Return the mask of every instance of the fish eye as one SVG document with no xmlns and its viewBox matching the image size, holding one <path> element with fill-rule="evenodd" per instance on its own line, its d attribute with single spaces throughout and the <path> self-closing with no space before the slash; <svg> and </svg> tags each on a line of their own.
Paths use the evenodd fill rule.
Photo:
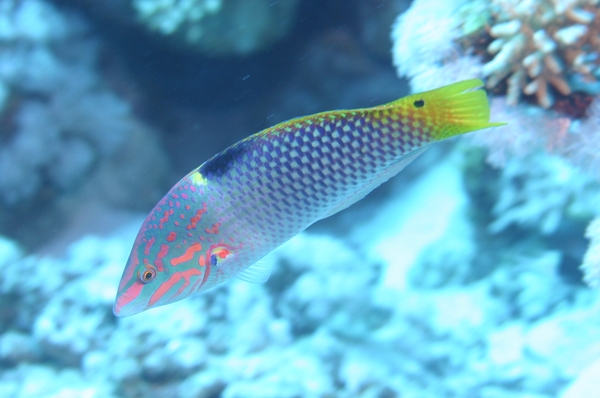
<svg viewBox="0 0 600 398">
<path fill-rule="evenodd" d="M 153 267 L 148 266 L 143 271 L 139 272 L 138 277 L 141 283 L 146 284 L 154 280 L 156 276 L 156 269 Z"/>
<path fill-rule="evenodd" d="M 420 99 L 415 101 L 414 101 L 413 105 L 417 108 L 420 108 L 424 106 L 425 104 L 424 100 Z"/>
</svg>

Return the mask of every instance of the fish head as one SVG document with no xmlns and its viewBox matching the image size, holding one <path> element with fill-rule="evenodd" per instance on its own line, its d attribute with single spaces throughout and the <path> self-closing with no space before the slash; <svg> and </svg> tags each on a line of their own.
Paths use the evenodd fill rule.
<svg viewBox="0 0 600 398">
<path fill-rule="evenodd" d="M 168 304 L 185 298 L 201 289 L 208 276 L 209 268 L 205 260 L 210 257 L 212 248 L 205 243 L 208 235 L 215 227 L 207 215 L 207 206 L 195 190 L 196 197 L 181 192 L 182 187 L 190 187 L 183 181 L 178 184 L 158 203 L 145 220 L 137 235 L 125 267 L 118 288 L 113 313 L 119 317 L 130 316 L 152 308 Z M 215 237 L 214 233 L 209 237 Z"/>
<path fill-rule="evenodd" d="M 200 247 L 199 243 L 174 244 L 165 240 L 162 231 L 147 228 L 146 222 L 140 230 L 132 249 L 119 284 L 113 311 L 116 316 L 121 317 L 133 315 L 155 307 L 165 305 L 186 298 L 191 294 L 198 278 L 202 278 L 203 271 L 200 267 L 189 264 L 182 260 L 177 267 L 170 266 L 171 262 L 176 263 L 175 259 L 190 257 L 189 260 L 194 260 L 191 252 Z"/>
<path fill-rule="evenodd" d="M 127 262 L 119 284 L 113 310 L 114 315 L 118 317 L 123 317 L 133 315 L 162 304 L 151 302 L 151 297 L 168 278 L 163 270 L 162 272 L 153 264 L 141 261 L 138 251 L 139 246 L 137 239 Z"/>
</svg>

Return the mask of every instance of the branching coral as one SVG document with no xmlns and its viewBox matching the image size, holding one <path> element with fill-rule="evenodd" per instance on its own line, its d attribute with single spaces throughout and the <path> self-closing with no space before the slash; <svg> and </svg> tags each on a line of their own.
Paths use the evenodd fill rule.
<svg viewBox="0 0 600 398">
<path fill-rule="evenodd" d="M 429 1 L 415 0 L 410 9 L 398 18 L 392 34 L 394 41 L 393 56 L 399 75 L 410 78 L 413 90 L 430 89 L 459 79 L 488 76 L 487 85 L 498 93 L 507 85 L 507 97 L 496 97 L 491 100 L 491 112 L 497 119 L 508 122 L 508 127 L 471 135 L 471 140 L 488 148 L 488 162 L 497 167 L 509 167 L 503 172 L 506 188 L 494 210 L 496 220 L 489 227 L 494 231 L 500 231 L 511 225 L 539 228 L 541 234 L 552 234 L 565 216 L 582 222 L 597 215 L 598 191 L 597 181 L 578 172 L 577 167 L 586 170 L 597 180 L 600 176 L 598 122 L 600 115 L 600 1 L 593 0 L 452 0 L 428 12 Z M 525 102 L 513 107 L 523 94 L 535 96 L 542 107 L 553 107 L 554 92 L 571 95 L 558 97 L 551 112 Z M 565 165 L 555 157 L 541 161 L 541 150 L 568 160 Z M 484 48 L 494 57 L 484 65 L 478 63 L 485 54 Z M 590 268 L 598 279 L 598 266 Z M 423 29 L 428 24 L 436 29 Z M 485 26 L 491 23 L 486 33 Z M 490 34 L 494 39 L 490 45 Z"/>
<path fill-rule="evenodd" d="M 414 90 L 427 87 L 427 81 L 434 80 L 437 84 L 450 82 L 445 77 L 459 60 L 478 60 L 487 53 L 493 57 L 484 66 L 475 66 L 465 73 L 450 72 L 452 78 L 487 77 L 487 88 L 507 87 L 507 102 L 512 105 L 516 104 L 523 94 L 535 96 L 539 104 L 546 109 L 554 105 L 555 92 L 571 101 L 573 92 L 583 92 L 591 96 L 600 93 L 600 0 L 450 0 L 431 7 L 428 1 L 415 1 L 408 11 L 399 16 L 391 34 L 394 42 L 393 54 L 399 75 L 409 77 Z M 578 101 L 576 105 L 563 106 L 569 116 L 582 117 L 588 101 Z"/>
<path fill-rule="evenodd" d="M 495 0 L 491 7 L 492 25 L 489 32 L 495 39 L 487 48 L 489 53 L 494 54 L 494 58 L 482 67 L 483 75 L 488 76 L 487 87 L 495 87 L 507 77 L 507 99 L 510 104 L 516 104 L 522 93 L 536 96 L 538 103 L 546 109 L 554 104 L 553 91 L 567 96 L 575 90 L 590 90 L 598 92 L 597 85 L 585 84 L 597 81 L 600 76 L 600 10 L 597 0 Z"/>
</svg>

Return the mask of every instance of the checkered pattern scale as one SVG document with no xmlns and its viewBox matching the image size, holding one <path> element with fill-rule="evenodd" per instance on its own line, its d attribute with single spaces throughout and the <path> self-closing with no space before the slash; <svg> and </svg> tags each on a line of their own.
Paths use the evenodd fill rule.
<svg viewBox="0 0 600 398">
<path fill-rule="evenodd" d="M 359 200 L 379 185 L 401 170 L 407 158 L 430 143 L 427 126 L 412 126 L 410 117 L 402 116 L 386 107 L 343 112 L 330 112 L 292 120 L 258 133 L 218 154 L 199 168 L 199 172 L 207 181 L 216 203 L 227 203 L 220 211 L 245 223 L 229 226 L 245 237 L 238 236 L 236 240 L 250 239 L 260 246 L 280 245 L 316 221 L 333 214 Z"/>
</svg>

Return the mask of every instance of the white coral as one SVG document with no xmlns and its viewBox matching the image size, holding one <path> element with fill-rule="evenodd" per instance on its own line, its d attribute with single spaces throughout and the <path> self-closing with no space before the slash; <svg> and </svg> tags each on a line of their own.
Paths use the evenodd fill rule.
<svg viewBox="0 0 600 398">
<path fill-rule="evenodd" d="M 469 1 L 463 0 L 453 0 L 437 2 L 433 8 L 430 1 L 424 0 L 416 0 L 407 11 L 399 16 L 393 27 L 391 35 L 394 44 L 392 50 L 393 61 L 396 67 L 399 76 L 410 78 L 413 91 L 419 91 L 432 88 L 451 83 L 456 80 L 477 77 L 476 72 L 480 67 L 473 68 L 469 67 L 461 72 L 459 76 L 449 76 L 445 79 L 440 75 L 441 65 L 457 61 L 459 52 L 456 42 L 462 35 L 461 26 L 463 20 L 460 14 L 460 9 Z M 477 60 L 473 59 L 467 63 L 475 64 Z"/>
<path fill-rule="evenodd" d="M 600 288 L 600 217 L 596 217 L 589 225 L 586 231 L 586 237 L 591 240 L 587 251 L 585 254 L 581 268 L 584 273 L 584 281 L 591 287 L 596 288 Z"/>
</svg>

